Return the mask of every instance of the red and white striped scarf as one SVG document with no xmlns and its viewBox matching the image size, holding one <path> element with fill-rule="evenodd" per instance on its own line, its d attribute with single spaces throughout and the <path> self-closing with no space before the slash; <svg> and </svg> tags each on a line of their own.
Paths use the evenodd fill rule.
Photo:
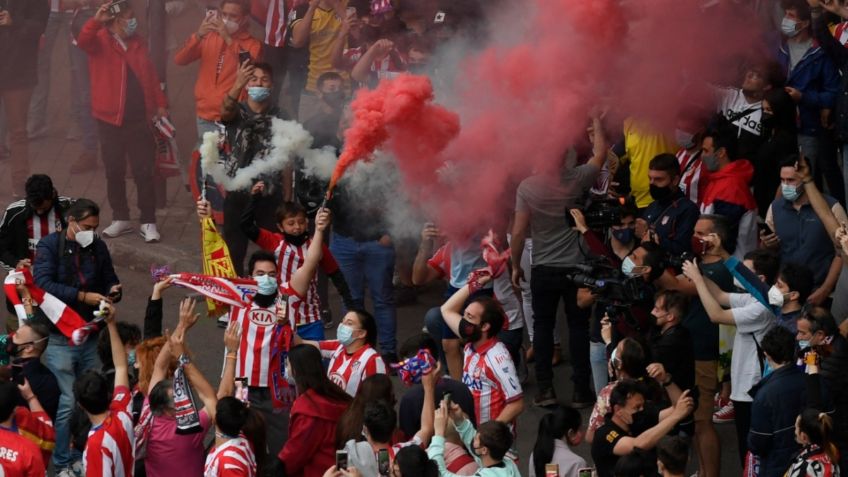
<svg viewBox="0 0 848 477">
<path fill-rule="evenodd" d="M 249 305 L 251 298 L 257 291 L 256 283 L 253 279 L 227 278 L 191 273 L 180 273 L 169 275 L 173 280 L 173 284 L 188 288 L 206 297 L 226 305 L 244 308 Z"/>
<path fill-rule="evenodd" d="M 10 272 L 4 280 L 4 289 L 7 297 L 13 305 L 20 324 L 24 324 L 27 317 L 24 306 L 18 293 L 16 285 L 23 283 L 29 291 L 33 303 L 38 305 L 47 318 L 56 326 L 63 335 L 67 337 L 72 345 L 81 345 L 90 334 L 98 329 L 101 318 L 97 318 L 87 323 L 78 313 L 63 302 L 35 285 L 29 268 Z"/>
</svg>

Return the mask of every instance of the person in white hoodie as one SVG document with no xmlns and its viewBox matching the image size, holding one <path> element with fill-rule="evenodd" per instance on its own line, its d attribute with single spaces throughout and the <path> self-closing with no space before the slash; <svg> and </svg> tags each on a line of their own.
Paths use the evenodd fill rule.
<svg viewBox="0 0 848 477">
<path fill-rule="evenodd" d="M 444 457 L 445 432 L 450 418 L 465 445 L 480 467 L 473 476 L 486 477 L 519 477 L 520 473 L 513 460 L 505 455 L 512 445 L 513 437 L 512 432 L 507 424 L 494 420 L 482 423 L 476 431 L 459 406 L 455 404 L 451 404 L 448 410 L 448 402 L 443 400 L 435 413 L 434 426 L 435 433 L 427 450 L 428 457 L 435 461 L 439 469 L 439 477 L 454 477 L 458 475 L 447 470 Z"/>
</svg>

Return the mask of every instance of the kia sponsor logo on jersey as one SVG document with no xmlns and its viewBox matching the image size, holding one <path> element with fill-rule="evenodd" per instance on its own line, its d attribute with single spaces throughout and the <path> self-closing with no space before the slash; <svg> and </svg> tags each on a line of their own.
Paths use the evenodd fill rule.
<svg viewBox="0 0 848 477">
<path fill-rule="evenodd" d="M 253 323 L 259 326 L 270 326 L 274 324 L 276 320 L 275 314 L 266 309 L 253 309 L 248 312 L 248 319 Z"/>
</svg>

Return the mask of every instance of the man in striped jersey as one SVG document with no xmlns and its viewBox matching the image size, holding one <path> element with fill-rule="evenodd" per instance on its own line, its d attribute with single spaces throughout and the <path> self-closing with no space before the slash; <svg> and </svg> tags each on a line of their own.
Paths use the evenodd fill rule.
<svg viewBox="0 0 848 477">
<path fill-rule="evenodd" d="M 6 209 L 0 224 L 0 267 L 8 270 L 31 266 L 35 255 L 36 245 L 41 238 L 53 232 L 61 230 L 65 227 L 64 213 L 73 200 L 66 197 L 59 197 L 49 176 L 42 174 L 34 174 L 27 179 L 25 186 L 25 198 L 11 203 Z M 7 308 L 12 319 L 7 319 L 6 325 L 9 332 L 17 330 L 17 319 L 11 305 L 7 299 Z"/>
<path fill-rule="evenodd" d="M 285 202 L 276 211 L 277 232 L 262 228 L 257 225 L 254 212 L 257 199 L 264 189 L 264 183 L 260 180 L 252 189 L 252 200 L 241 217 L 241 231 L 252 241 L 258 244 L 261 248 L 274 254 L 278 282 L 283 283 L 289 282 L 296 271 L 303 266 L 309 245 L 309 219 L 303 206 L 293 202 Z M 298 335 L 303 339 L 320 341 L 325 338 L 321 317 L 322 304 L 319 296 L 317 276 L 313 273 L 304 299 L 294 296 L 290 297 L 288 303 L 288 315 Z M 343 274 L 328 247 L 323 245 L 320 266 L 323 271 L 333 283 L 348 310 L 354 308 L 349 288 Z"/>
<path fill-rule="evenodd" d="M 278 283 L 277 259 L 268 251 L 257 251 L 250 257 L 249 266 L 252 276 L 258 285 L 258 291 L 247 308 L 232 308 L 229 315 L 230 321 L 238 323 L 241 329 L 241 341 L 236 359 L 236 377 L 246 379 L 248 390 L 248 398 L 251 408 L 261 413 L 265 419 L 269 454 L 273 456 L 281 449 L 288 435 L 288 409 L 295 396 L 293 387 L 280 387 L 285 385 L 275 380 L 285 368 L 286 356 L 291 343 L 293 317 L 287 314 L 292 302 L 301 302 L 313 287 L 312 283 L 318 263 L 322 260 L 323 233 L 329 222 L 329 213 L 320 211 L 316 219 L 315 235 L 304 252 L 302 265 L 286 277 L 282 277 L 282 284 Z M 283 407 L 274 402 L 275 391 L 281 393 Z"/>
<path fill-rule="evenodd" d="M 482 296 L 474 298 L 465 306 L 469 296 L 469 285 L 465 285 L 450 298 L 441 308 L 442 314 L 446 323 L 455 334 L 465 340 L 464 361 L 462 381 L 471 391 L 474 401 L 477 425 L 494 420 L 510 425 L 514 433 L 516 419 L 524 408 L 522 390 L 513 361 L 504 344 L 498 341 L 497 336 L 504 326 L 505 314 L 495 299 Z M 490 278 L 485 277 L 477 281 L 479 286 L 485 284 Z"/>
<path fill-rule="evenodd" d="M 127 410 L 131 399 L 129 386 L 127 354 L 119 336 L 115 319 L 116 311 L 110 304 L 105 311 L 105 319 L 110 338 L 114 368 L 114 392 L 109 387 L 106 377 L 95 371 L 89 371 L 74 383 L 74 391 L 77 402 L 87 414 L 92 424 L 83 456 L 83 462 L 87 475 L 110 477 L 132 476 L 134 464 L 134 434 L 132 418 Z"/>
</svg>

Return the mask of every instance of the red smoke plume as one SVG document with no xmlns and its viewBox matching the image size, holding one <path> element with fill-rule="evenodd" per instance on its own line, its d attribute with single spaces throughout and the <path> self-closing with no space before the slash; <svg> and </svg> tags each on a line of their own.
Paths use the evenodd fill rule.
<svg viewBox="0 0 848 477">
<path fill-rule="evenodd" d="M 347 169 L 357 161 L 366 159 L 390 137 L 394 143 L 403 142 L 404 157 L 413 158 L 417 153 L 430 158 L 442 150 L 459 132 L 459 117 L 441 106 L 430 104 L 433 99 L 433 90 L 429 79 L 421 76 L 402 75 L 394 79 L 381 82 L 375 90 L 360 90 L 351 104 L 353 119 L 351 126 L 345 132 L 345 147 L 334 170 L 329 187 L 329 195 Z"/>
<path fill-rule="evenodd" d="M 683 91 L 705 90 L 704 83 L 738 84 L 737 68 L 741 56 L 753 56 L 761 51 L 757 24 L 743 6 L 701 8 L 695 0 L 532 0 L 525 2 L 499 2 L 515 8 L 492 22 L 493 45 L 479 50 L 470 49 L 458 56 L 466 58 L 455 80 L 452 108 L 462 116 L 462 130 L 454 140 L 456 117 L 444 109 L 430 105 L 429 83 L 410 75 L 382 83 L 374 92 L 360 92 L 353 105 L 356 116 L 352 128 L 345 133 L 347 143 L 334 179 L 355 159 L 365 157 L 379 145 L 396 157 L 404 182 L 404 191 L 448 234 L 458 239 L 486 229 L 509 215 L 515 200 L 514 187 L 522 179 L 537 172 L 557 173 L 563 152 L 584 134 L 589 109 L 602 104 L 610 109 L 606 125 L 616 140 L 624 117 L 636 117 L 666 131 L 673 131 L 675 115 L 680 108 L 693 102 L 709 106 L 713 100 L 709 94 L 697 97 Z"/>
</svg>

